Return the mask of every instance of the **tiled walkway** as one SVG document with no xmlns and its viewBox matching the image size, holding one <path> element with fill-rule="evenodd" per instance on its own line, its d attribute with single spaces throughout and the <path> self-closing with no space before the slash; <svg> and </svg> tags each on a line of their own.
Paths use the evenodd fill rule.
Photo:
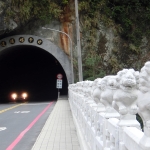
<svg viewBox="0 0 150 150">
<path fill-rule="evenodd" d="M 33 150 L 80 150 L 80 147 L 77 135 L 75 126 L 73 120 L 72 114 L 71 112 L 69 103 L 67 99 L 65 98 L 63 99 L 58 99 L 58 100 L 52 112 L 46 122 L 34 145 L 32 149 Z"/>
</svg>

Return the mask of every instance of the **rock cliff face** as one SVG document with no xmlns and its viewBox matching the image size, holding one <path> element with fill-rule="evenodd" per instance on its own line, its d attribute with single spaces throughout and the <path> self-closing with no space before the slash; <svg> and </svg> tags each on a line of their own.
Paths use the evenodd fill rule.
<svg viewBox="0 0 150 150">
<path fill-rule="evenodd" d="M 85 14 L 79 13 L 80 19 L 81 46 L 82 52 L 83 69 L 84 79 L 89 79 L 90 76 L 92 80 L 97 77 L 101 77 L 108 74 L 115 74 L 119 70 L 123 68 L 133 68 L 138 71 L 148 59 L 149 60 L 150 53 L 149 52 L 150 45 L 149 44 L 149 39 L 143 37 L 141 45 L 138 48 L 140 49 L 140 53 L 137 53 L 136 47 L 132 43 L 128 44 L 124 39 L 122 39 L 118 32 L 115 30 L 115 26 L 111 27 L 106 27 L 100 19 L 96 28 L 93 24 L 93 27 L 95 34 L 93 41 L 94 41 L 94 45 L 89 39 L 89 35 L 91 35 L 93 31 L 85 30 L 85 25 L 86 27 L 84 15 Z M 70 37 L 72 41 L 73 51 L 74 64 L 75 76 L 77 76 L 77 68 L 76 35 L 75 13 L 74 2 L 73 0 L 70 0 L 69 5 L 63 10 L 63 14 L 60 16 L 59 20 L 54 20 L 48 24 L 44 24 L 41 20 L 37 19 L 30 20 L 25 24 L 21 24 L 21 23 L 17 15 L 20 12 L 14 7 L 14 17 L 10 18 L 5 17 L 9 11 L 10 7 L 10 0 L 0 0 L 0 39 L 3 39 L 5 37 L 20 34 L 25 34 L 34 35 L 46 38 L 62 49 L 66 54 L 66 55 L 70 56 L 70 41 L 68 37 L 63 33 L 65 33 Z M 42 29 L 42 27 L 48 28 L 50 29 Z M 130 48 L 130 52 L 127 50 Z"/>
<path fill-rule="evenodd" d="M 54 43 L 61 48 L 68 56 L 70 52 L 70 44 L 69 39 L 63 32 L 69 35 L 72 40 L 75 40 L 73 39 L 74 31 L 74 23 L 72 23 L 74 20 L 74 15 L 71 13 L 74 13 L 72 9 L 73 5 L 71 3 L 70 7 L 66 7 L 63 13 L 63 15 L 61 15 L 60 20 L 55 20 L 53 21 L 49 24 L 43 24 L 41 20 L 34 19 L 29 21 L 25 24 L 21 24 L 21 19 L 20 21 L 17 15 L 20 12 L 16 9 L 18 8 L 14 8 L 13 12 L 17 14 L 12 18 L 8 17 L 7 19 L 7 14 L 5 14 L 9 11 L 10 7 L 10 0 L 4 1 L 1 0 L 0 3 L 0 37 L 1 39 L 7 36 L 13 35 L 16 34 L 27 34 L 40 36 L 45 38 L 49 40 Z M 44 29 L 43 31 L 42 27 L 43 27 L 50 28 L 46 30 Z M 57 31 L 53 31 L 55 30 L 59 30 Z M 62 31 L 60 32 L 62 33 L 58 32 L 58 31 Z"/>
</svg>

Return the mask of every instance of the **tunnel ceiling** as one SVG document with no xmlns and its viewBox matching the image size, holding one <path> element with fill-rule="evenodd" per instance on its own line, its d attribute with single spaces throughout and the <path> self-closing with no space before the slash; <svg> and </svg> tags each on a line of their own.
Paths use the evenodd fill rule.
<svg viewBox="0 0 150 150">
<path fill-rule="evenodd" d="M 41 100 L 56 99 L 58 90 L 56 88 L 56 76 L 59 72 L 63 74 L 63 89 L 59 91 L 63 95 L 67 94 L 67 79 L 64 71 L 62 67 L 56 58 L 52 55 L 46 51 L 42 49 L 35 46 L 19 45 L 21 46 L 14 46 L 6 49 L 0 52 L 0 96 L 1 100 L 4 99 L 8 99 L 8 95 L 12 92 L 17 91 L 25 91 L 29 92 L 30 96 L 30 100 Z"/>
</svg>

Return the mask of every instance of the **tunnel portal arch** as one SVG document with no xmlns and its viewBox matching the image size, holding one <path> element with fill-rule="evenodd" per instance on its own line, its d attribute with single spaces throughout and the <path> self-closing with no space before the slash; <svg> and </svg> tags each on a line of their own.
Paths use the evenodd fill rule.
<svg viewBox="0 0 150 150">
<path fill-rule="evenodd" d="M 71 65 L 70 61 L 68 57 L 64 52 L 63 50 L 62 50 L 58 47 L 48 40 L 44 38 L 32 35 L 16 35 L 8 37 L 0 40 L 0 52 L 4 50 L 13 46 L 24 46 L 22 45 L 34 46 L 38 47 L 48 52 L 56 58 L 61 65 L 64 70 L 65 73 L 67 78 L 68 84 L 72 83 L 71 72 Z"/>
</svg>

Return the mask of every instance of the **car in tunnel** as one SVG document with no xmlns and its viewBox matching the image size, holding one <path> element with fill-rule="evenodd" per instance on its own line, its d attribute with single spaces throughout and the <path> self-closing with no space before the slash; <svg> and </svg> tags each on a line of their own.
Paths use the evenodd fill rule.
<svg viewBox="0 0 150 150">
<path fill-rule="evenodd" d="M 11 100 L 11 101 L 16 102 L 24 102 L 28 100 L 28 93 L 26 92 L 13 92 L 13 94 L 12 92 L 10 96 Z"/>
</svg>

